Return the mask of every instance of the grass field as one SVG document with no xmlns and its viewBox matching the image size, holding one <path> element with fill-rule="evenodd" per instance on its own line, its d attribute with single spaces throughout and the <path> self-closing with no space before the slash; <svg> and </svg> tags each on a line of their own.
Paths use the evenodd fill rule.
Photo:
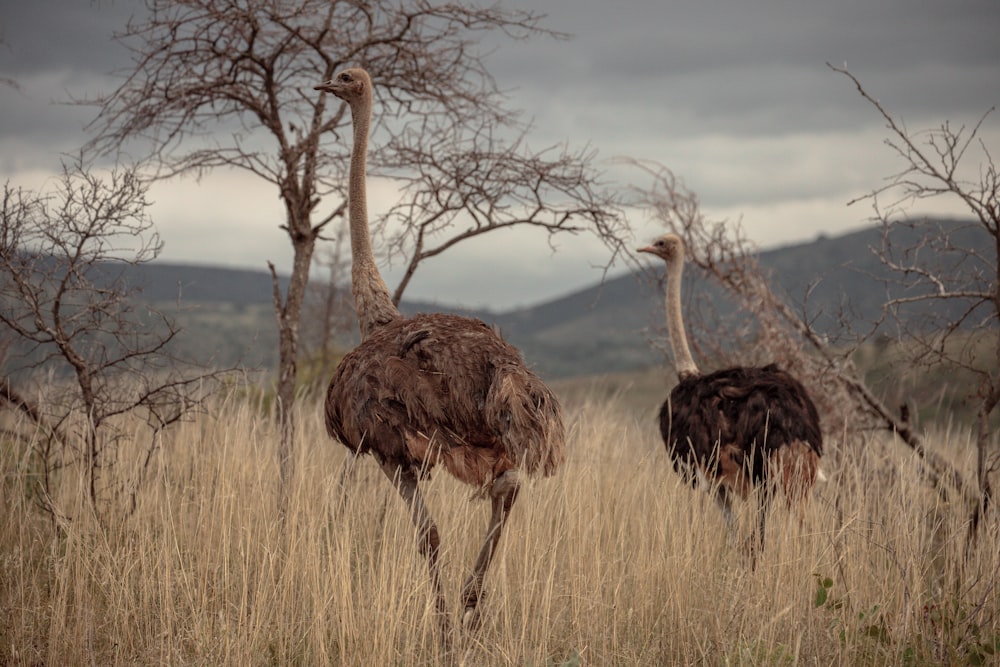
<svg viewBox="0 0 1000 667">
<path fill-rule="evenodd" d="M 682 486 L 669 465 L 654 423 L 655 401 L 631 396 L 628 387 L 563 387 L 570 435 L 569 460 L 557 476 L 525 485 L 488 576 L 483 628 L 446 654 L 441 645 L 425 563 L 419 555 L 407 510 L 372 461 L 364 460 L 342 491 L 338 481 L 346 450 L 327 439 L 316 404 L 303 406 L 297 480 L 287 521 L 277 518 L 276 436 L 271 422 L 233 395 L 213 412 L 173 430 L 157 456 L 135 516 L 120 525 L 102 526 L 80 507 L 59 530 L 34 506 L 25 447 L 2 440 L 3 514 L 0 524 L 0 665 L 606 665 L 919 665 L 996 663 L 1000 644 L 1000 551 L 995 517 L 975 547 L 965 550 L 966 512 L 922 483 L 911 454 L 882 434 L 846 448 L 842 434 L 827 433 L 829 481 L 818 488 L 801 528 L 781 505 L 773 507 L 764 553 L 754 571 L 726 537 L 721 516 L 708 496 Z M 439 470 L 427 486 L 428 501 L 442 531 L 445 592 L 458 615 L 459 589 L 479 547 L 489 506 Z M 973 445 L 958 430 L 928 437 L 929 444 L 969 472 Z M 67 507 L 83 496 L 66 477 L 59 502 Z"/>
</svg>

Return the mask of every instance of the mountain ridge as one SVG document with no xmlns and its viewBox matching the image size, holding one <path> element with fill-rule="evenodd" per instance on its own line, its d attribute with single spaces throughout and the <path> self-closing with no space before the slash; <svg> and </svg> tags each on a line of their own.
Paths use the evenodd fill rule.
<svg viewBox="0 0 1000 667">
<path fill-rule="evenodd" d="M 528 362 L 549 378 L 628 370 L 664 362 L 663 352 L 651 343 L 662 338 L 663 297 L 660 284 L 649 276 L 662 275 L 662 268 L 654 261 L 648 271 L 623 272 L 600 282 L 534 305 L 494 311 L 404 299 L 400 307 L 405 314 L 420 312 L 451 312 L 479 318 L 499 328 L 507 339 L 521 348 Z M 801 310 L 819 332 L 833 335 L 845 320 L 852 325 L 874 321 L 880 314 L 885 294 L 875 287 L 886 271 L 872 250 L 882 242 L 882 229 L 874 226 L 836 236 L 820 235 L 813 240 L 765 249 L 757 256 L 760 266 L 772 276 L 772 290 Z M 260 348 L 257 358 L 262 366 L 273 367 L 276 350 L 272 277 L 265 271 L 152 262 L 137 267 L 136 284 L 143 284 L 141 298 L 154 302 L 174 302 L 209 311 L 213 324 L 188 320 L 182 326 L 194 324 L 200 338 L 211 337 L 212 326 L 225 328 L 227 338 L 235 344 L 239 336 L 233 320 L 257 312 L 256 326 L 249 332 Z M 703 307 L 707 303 L 724 314 L 736 310 L 721 290 L 693 267 L 685 273 L 685 308 Z M 961 245 L 975 246 L 986 232 L 973 226 L 964 231 L 954 222 Z M 903 248 L 917 233 L 905 225 L 893 230 L 893 241 Z M 340 342 L 348 347 L 357 342 L 352 323 L 349 336 Z M 288 277 L 278 276 L 284 290 Z M 213 359 L 227 358 L 217 350 Z M 226 308 L 236 313 L 226 319 Z M 225 303 L 225 308 L 205 305 Z M 253 347 L 244 341 L 243 349 Z"/>
</svg>

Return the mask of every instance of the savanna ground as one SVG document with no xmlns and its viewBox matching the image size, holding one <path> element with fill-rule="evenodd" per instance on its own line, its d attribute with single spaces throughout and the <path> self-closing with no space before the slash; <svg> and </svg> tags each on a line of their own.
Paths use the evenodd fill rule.
<svg viewBox="0 0 1000 667">
<path fill-rule="evenodd" d="M 845 437 L 852 425 L 827 425 L 827 482 L 817 489 L 802 526 L 778 503 L 770 514 L 766 545 L 755 571 L 726 537 L 722 518 L 711 499 L 682 485 L 670 467 L 655 425 L 655 407 L 667 388 L 660 375 L 621 384 L 557 385 L 565 403 L 570 445 L 568 462 L 556 477 L 526 483 L 488 576 L 484 626 L 449 655 L 441 648 L 425 561 L 419 556 L 408 511 L 372 461 L 364 459 L 342 493 L 338 481 L 346 450 L 326 437 L 316 402 L 303 406 L 297 481 L 285 523 L 277 515 L 276 432 L 265 412 L 235 391 L 206 414 L 170 432 L 156 456 L 134 516 L 126 521 L 97 523 L 82 506 L 83 492 L 63 481 L 65 507 L 80 499 L 72 521 L 55 525 L 34 505 L 32 469 L 24 445 L 1 439 L 3 509 L 0 525 L 0 665 L 193 665 L 600 665 L 989 664 L 1000 650 L 1000 555 L 997 520 L 993 517 L 974 547 L 966 549 L 966 511 L 924 483 L 912 454 L 886 434 Z M 426 487 L 429 504 L 442 532 L 445 590 L 457 618 L 459 589 L 475 557 L 487 521 L 488 505 L 440 470 Z M 928 443 L 971 475 L 973 448 L 968 436 L 958 427 L 928 436 Z"/>
</svg>

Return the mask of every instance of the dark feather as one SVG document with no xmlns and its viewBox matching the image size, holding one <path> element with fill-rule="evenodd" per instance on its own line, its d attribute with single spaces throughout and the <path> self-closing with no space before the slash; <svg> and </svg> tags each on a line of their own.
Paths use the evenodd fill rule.
<svg viewBox="0 0 1000 667">
<path fill-rule="evenodd" d="M 818 456 L 822 456 L 822 438 L 817 408 L 801 383 L 775 364 L 763 367 L 735 368 L 717 371 L 708 375 L 687 377 L 677 384 L 660 410 L 660 430 L 676 469 L 693 482 L 693 470 L 700 465 L 710 480 L 719 477 L 718 451 L 721 446 L 732 445 L 742 458 L 738 463 L 755 485 L 760 485 L 766 478 L 766 461 L 771 453 L 794 442 L 804 442 Z"/>
</svg>

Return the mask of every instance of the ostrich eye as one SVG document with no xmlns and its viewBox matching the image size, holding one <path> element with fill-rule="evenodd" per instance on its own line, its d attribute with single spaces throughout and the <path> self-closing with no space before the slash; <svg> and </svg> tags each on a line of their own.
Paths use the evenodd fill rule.
<svg viewBox="0 0 1000 667">
<path fill-rule="evenodd" d="M 338 78 L 341 82 L 347 83 L 351 81 L 351 77 L 350 75 L 346 73 L 342 73 Z"/>
</svg>

